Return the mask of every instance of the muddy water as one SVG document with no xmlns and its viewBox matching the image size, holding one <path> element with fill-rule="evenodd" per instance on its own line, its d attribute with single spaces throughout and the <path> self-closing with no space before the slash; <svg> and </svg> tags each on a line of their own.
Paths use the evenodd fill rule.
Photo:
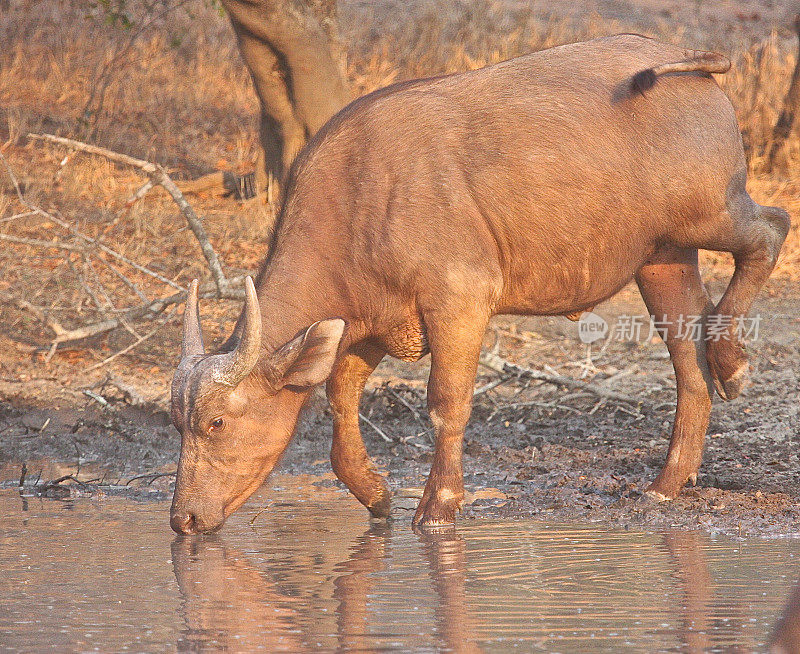
<svg viewBox="0 0 800 654">
<path fill-rule="evenodd" d="M 207 537 L 175 538 L 167 524 L 168 503 L 105 498 L 61 501 L 24 498 L 12 491 L 0 491 L 0 650 L 137 651 L 209 650 L 254 651 L 352 650 L 621 652 L 632 651 L 762 651 L 797 584 L 800 571 L 800 540 L 736 540 L 683 531 L 648 534 L 532 522 L 466 521 L 454 532 L 416 536 L 409 528 L 410 515 L 401 515 L 392 527 L 369 525 L 360 506 L 338 489 L 302 486 L 288 479 L 278 479 L 229 521 L 221 533 Z"/>
</svg>

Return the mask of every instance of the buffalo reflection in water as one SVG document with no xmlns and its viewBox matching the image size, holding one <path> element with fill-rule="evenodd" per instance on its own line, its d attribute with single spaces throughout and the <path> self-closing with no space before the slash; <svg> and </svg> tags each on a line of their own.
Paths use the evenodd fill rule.
<svg viewBox="0 0 800 654">
<path fill-rule="evenodd" d="M 172 544 L 173 567 L 182 597 L 182 610 L 185 626 L 178 644 L 178 650 L 226 649 L 233 651 L 296 651 L 315 647 L 335 632 L 341 650 L 371 651 L 376 648 L 376 637 L 371 631 L 369 598 L 375 591 L 374 573 L 382 571 L 390 552 L 391 530 L 387 525 L 375 525 L 352 542 L 347 558 L 333 565 L 330 571 L 336 623 L 329 621 L 323 612 L 308 606 L 321 598 L 301 599 L 296 591 L 298 573 L 277 565 L 263 571 L 244 553 L 226 544 L 223 536 L 177 537 Z M 418 533 L 422 553 L 427 562 L 437 597 L 434 609 L 437 624 L 429 626 L 440 645 L 456 652 L 479 651 L 469 643 L 473 637 L 469 624 L 465 591 L 466 562 L 463 539 L 451 529 L 448 533 Z M 430 645 L 430 634 L 419 633 L 419 646 Z"/>
<path fill-rule="evenodd" d="M 178 643 L 179 650 L 226 649 L 233 651 L 295 651 L 315 648 L 335 637 L 340 650 L 375 651 L 388 641 L 396 644 L 399 637 L 407 645 L 442 647 L 455 652 L 479 651 L 475 616 L 471 616 L 466 584 L 468 563 L 464 539 L 453 529 L 436 532 L 417 532 L 420 549 L 435 595 L 433 601 L 433 624 L 421 612 L 414 634 L 376 632 L 377 625 L 388 623 L 375 599 L 382 579 L 375 574 L 386 570 L 391 553 L 391 528 L 385 525 L 375 525 L 352 541 L 346 551 L 327 549 L 315 559 L 270 561 L 268 567 L 226 543 L 223 536 L 177 537 L 172 545 L 173 566 L 183 600 L 182 609 L 185 628 Z M 662 534 L 662 549 L 669 557 L 680 600 L 676 610 L 679 619 L 676 637 L 682 652 L 700 652 L 727 644 L 730 652 L 758 650 L 758 644 L 750 641 L 740 627 L 747 622 L 747 605 L 717 599 L 706 556 L 708 536 L 699 532 L 673 531 Z M 770 639 L 773 653 L 800 654 L 800 586 L 795 590 Z M 302 592 L 309 584 L 314 590 L 310 597 Z M 325 608 L 333 606 L 333 614 Z"/>
</svg>

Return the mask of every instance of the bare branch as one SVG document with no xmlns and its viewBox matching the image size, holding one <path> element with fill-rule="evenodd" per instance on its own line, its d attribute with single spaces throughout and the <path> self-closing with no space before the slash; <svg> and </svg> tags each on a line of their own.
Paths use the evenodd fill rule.
<svg viewBox="0 0 800 654">
<path fill-rule="evenodd" d="M 144 302 L 149 302 L 149 298 L 143 294 L 135 283 L 110 263 L 101 257 L 96 257 L 103 265 L 111 271 L 133 292 Z"/>
<path fill-rule="evenodd" d="M 105 253 L 149 276 L 176 289 L 182 289 L 182 287 L 171 280 L 133 261 L 105 245 L 98 239 L 94 239 L 81 233 L 67 222 L 27 201 L 18 189 L 20 202 L 30 210 L 30 215 L 39 215 L 53 222 L 66 229 L 72 234 L 89 245 L 95 246 Z M 41 241 L 37 239 L 26 239 L 9 235 L 0 234 L 0 239 L 18 243 L 65 250 L 86 251 L 86 247 L 83 247 L 55 242 Z M 9 175 L 16 184 L 15 177 L 5 158 L 2 159 Z"/>
<path fill-rule="evenodd" d="M 17 179 L 12 170 L 7 160 L 4 155 L 0 151 L 0 159 L 3 163 L 15 189 L 17 195 L 19 200 L 23 205 L 27 207 L 29 206 L 25 199 L 23 195 Z"/>
<path fill-rule="evenodd" d="M 0 223 L 4 223 L 13 221 L 18 219 L 33 216 L 38 214 L 34 211 L 25 211 L 25 212 L 14 214 L 10 216 L 0 219 Z"/>
<path fill-rule="evenodd" d="M 160 165 L 103 148 L 78 141 L 49 134 L 28 134 L 29 138 L 55 143 L 81 151 L 101 156 L 113 161 L 138 168 L 147 174 L 154 183 L 162 186 L 171 196 L 186 220 L 199 244 L 218 289 L 222 294 L 228 283 L 216 253 L 212 246 L 200 219 L 174 182 Z"/>
<path fill-rule="evenodd" d="M 636 406 L 645 403 L 642 399 L 615 392 L 591 383 L 586 382 L 561 375 L 548 373 L 514 364 L 493 353 L 485 352 L 481 354 L 479 362 L 483 366 L 501 374 L 512 375 L 541 381 L 560 386 L 582 390 L 602 398 L 630 404 Z"/>
<path fill-rule="evenodd" d="M 385 442 L 390 443 L 394 442 L 389 436 L 374 423 L 361 413 L 358 413 L 359 417 L 379 435 Z"/>
<path fill-rule="evenodd" d="M 130 321 L 140 319 L 152 319 L 170 306 L 184 302 L 186 297 L 186 290 L 182 290 L 170 296 L 154 300 L 146 304 L 128 309 L 118 317 L 94 323 L 70 330 L 64 329 L 58 322 L 41 319 L 57 334 L 52 345 L 56 346 L 62 343 L 95 336 L 122 326 L 124 320 Z M 215 284 L 209 283 L 201 285 L 199 292 L 201 297 L 220 299 L 244 299 L 243 277 L 237 277 L 230 280 L 224 294 L 218 291 Z"/>
<path fill-rule="evenodd" d="M 44 311 L 34 305 L 26 300 L 14 296 L 4 291 L 0 291 L 0 297 L 3 301 L 14 305 L 21 309 L 29 312 L 41 322 L 45 324 L 49 324 Z"/>
<path fill-rule="evenodd" d="M 148 179 L 148 181 L 137 190 L 125 203 L 125 209 L 129 208 L 144 197 L 155 185 L 152 179 Z"/>
<path fill-rule="evenodd" d="M 93 370 L 128 352 L 157 333 L 169 319 L 172 313 L 155 328 L 141 337 L 128 323 L 135 320 L 151 320 L 171 306 L 185 302 L 186 290 L 175 282 L 135 262 L 102 243 L 99 237 L 92 238 L 82 233 L 65 220 L 32 204 L 26 199 L 8 162 L 0 152 L 0 157 L 17 193 L 20 203 L 30 211 L 25 215 L 40 215 L 65 229 L 74 237 L 78 239 L 79 243 L 67 243 L 0 234 L 0 240 L 18 244 L 80 253 L 84 255 L 88 270 L 92 273 L 111 309 L 117 315 L 69 330 L 50 318 L 45 312 L 26 301 L 0 291 L 0 297 L 5 297 L 20 308 L 31 313 L 51 330 L 55 336 L 45 360 L 49 361 L 61 343 L 89 338 L 122 326 L 129 330 L 136 339 L 134 343 L 87 370 Z M 245 296 L 242 287 L 244 277 L 226 278 L 219 261 L 199 218 L 162 166 L 103 148 L 56 136 L 30 134 L 30 138 L 52 142 L 80 151 L 103 156 L 110 160 L 140 168 L 151 180 L 137 191 L 133 198 L 141 197 L 155 184 L 163 186 L 175 201 L 198 241 L 211 271 L 213 283 L 203 284 L 200 289 L 201 296 L 222 299 L 241 299 Z M 88 260 L 90 254 L 106 266 L 143 300 L 143 304 L 127 309 L 116 309 Z M 178 290 L 170 296 L 149 300 L 130 279 L 103 257 L 97 250 Z M 100 311 L 104 310 L 103 304 L 78 272 L 74 271 L 84 289 L 94 301 Z"/>
<path fill-rule="evenodd" d="M 86 252 L 86 247 L 79 245 L 54 241 L 47 241 L 39 239 L 35 239 L 15 236 L 6 234 L 0 234 L 0 240 L 3 240 L 19 244 L 28 245 L 36 247 L 57 249 L 69 251 Z"/>
<path fill-rule="evenodd" d="M 169 321 L 175 313 L 176 309 L 173 309 L 158 325 L 145 335 L 139 337 L 135 342 L 113 354 L 101 361 L 85 369 L 83 372 L 87 373 L 104 366 L 116 359 L 118 357 L 128 353 L 153 336 L 161 330 Z"/>
</svg>

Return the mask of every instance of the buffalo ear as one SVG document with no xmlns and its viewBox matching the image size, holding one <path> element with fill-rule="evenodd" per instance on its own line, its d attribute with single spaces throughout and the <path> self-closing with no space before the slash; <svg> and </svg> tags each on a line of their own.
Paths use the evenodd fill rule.
<svg viewBox="0 0 800 654">
<path fill-rule="evenodd" d="M 274 352 L 267 361 L 267 377 L 271 386 L 277 390 L 285 386 L 312 387 L 325 381 L 331 374 L 345 326 L 344 319 L 328 319 L 313 324 Z"/>
</svg>

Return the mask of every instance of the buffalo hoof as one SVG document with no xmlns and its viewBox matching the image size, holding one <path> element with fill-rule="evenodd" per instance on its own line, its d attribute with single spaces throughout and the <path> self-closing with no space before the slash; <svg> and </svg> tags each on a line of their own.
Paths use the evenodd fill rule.
<svg viewBox="0 0 800 654">
<path fill-rule="evenodd" d="M 694 486 L 697 481 L 697 472 L 687 475 L 684 482 L 679 484 L 666 482 L 663 474 L 651 484 L 644 492 L 642 498 L 646 502 L 650 502 L 661 503 L 671 501 L 678 497 L 687 481 Z M 680 479 L 683 475 L 671 475 L 667 474 L 665 478 Z"/>
<path fill-rule="evenodd" d="M 441 489 L 429 494 L 427 490 L 419 504 L 412 523 L 413 527 L 427 528 L 440 528 L 454 525 L 456 513 L 460 511 L 463 504 L 463 493 L 457 494 L 447 489 Z"/>
<path fill-rule="evenodd" d="M 643 494 L 641 499 L 646 503 L 662 503 L 671 501 L 675 498 L 664 494 L 657 490 L 647 489 Z"/>
<path fill-rule="evenodd" d="M 378 495 L 367 507 L 372 518 L 377 519 L 385 519 L 389 518 L 391 511 L 391 499 L 392 495 L 388 488 L 382 488 Z"/>
<path fill-rule="evenodd" d="M 749 383 L 749 364 L 745 361 L 731 376 L 726 379 L 721 379 L 717 377 L 713 377 L 716 390 L 722 399 L 728 401 L 732 400 L 739 396 L 741 392 Z"/>
<path fill-rule="evenodd" d="M 723 400 L 729 401 L 738 397 L 749 381 L 749 365 L 747 355 L 740 345 L 729 340 L 722 339 L 718 341 L 710 341 L 707 345 L 707 360 L 716 391 Z"/>
</svg>

